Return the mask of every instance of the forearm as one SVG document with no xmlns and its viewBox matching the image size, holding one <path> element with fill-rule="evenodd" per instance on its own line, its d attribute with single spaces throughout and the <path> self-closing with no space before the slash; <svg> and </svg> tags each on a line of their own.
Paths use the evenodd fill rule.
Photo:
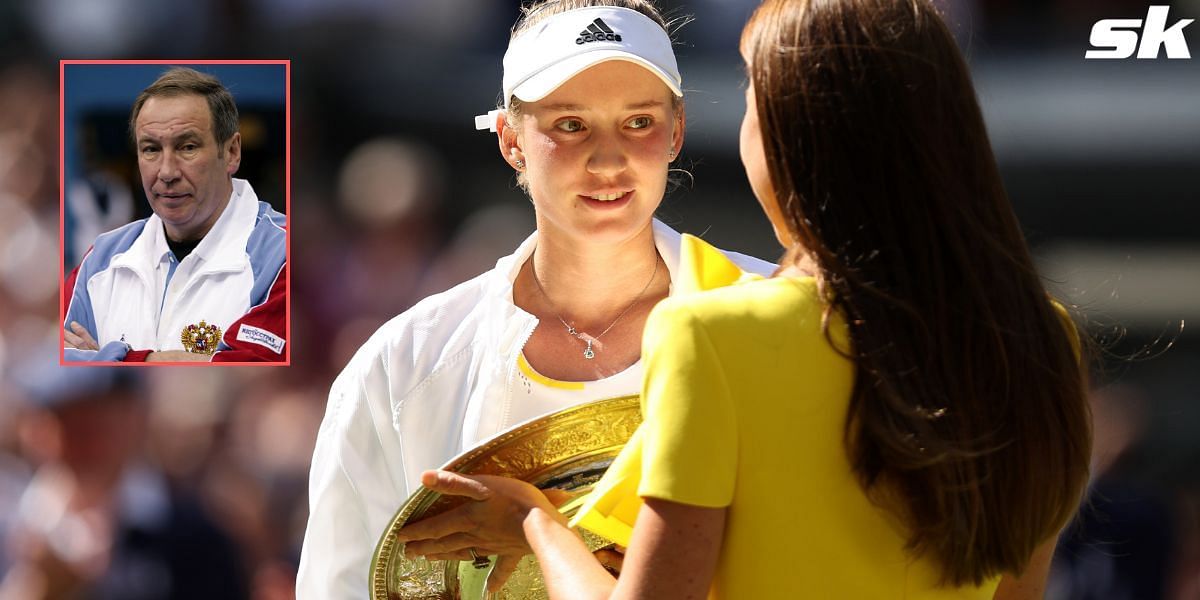
<svg viewBox="0 0 1200 600">
<path fill-rule="evenodd" d="M 68 362 L 117 362 L 126 360 L 129 353 L 127 345 L 121 342 L 114 341 L 107 344 L 98 350 L 84 350 L 68 347 L 64 349 L 64 359 Z"/>
<path fill-rule="evenodd" d="M 534 508 L 524 520 L 523 527 L 528 541 L 538 559 L 551 600 L 570 599 L 606 599 L 610 597 L 617 581 L 603 568 L 576 533 L 567 527 L 566 520 L 560 513 Z"/>
<path fill-rule="evenodd" d="M 156 351 L 149 354 L 146 358 L 146 362 L 210 362 L 209 355 L 176 350 L 170 351 Z"/>
</svg>

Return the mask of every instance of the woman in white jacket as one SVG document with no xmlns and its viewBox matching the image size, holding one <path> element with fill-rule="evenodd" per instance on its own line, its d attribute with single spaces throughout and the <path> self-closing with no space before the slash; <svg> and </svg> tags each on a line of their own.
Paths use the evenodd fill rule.
<svg viewBox="0 0 1200 600">
<path fill-rule="evenodd" d="M 665 193 L 669 166 L 681 149 L 685 127 L 681 81 L 664 20 L 648 0 L 551 0 L 526 8 L 504 57 L 504 107 L 477 119 L 477 127 L 495 130 L 502 157 L 512 166 L 535 207 L 537 230 L 511 255 L 500 259 L 493 270 L 424 301 L 388 322 L 364 345 L 333 384 L 312 463 L 309 518 L 297 584 L 298 598 L 367 598 L 371 553 L 398 506 L 420 485 L 419 475 L 515 424 L 583 402 L 637 393 L 641 384 L 641 336 L 646 317 L 655 304 L 669 294 L 681 253 L 681 236 L 652 217 Z M 775 265 L 741 255 L 724 253 L 740 269 L 767 275 Z M 507 570 L 508 557 L 496 569 Z"/>
</svg>

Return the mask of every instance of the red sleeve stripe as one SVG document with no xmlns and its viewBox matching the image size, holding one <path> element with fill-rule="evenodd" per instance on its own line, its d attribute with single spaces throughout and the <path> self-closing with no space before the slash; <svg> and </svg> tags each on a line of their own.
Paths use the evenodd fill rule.
<svg viewBox="0 0 1200 600">
<path fill-rule="evenodd" d="M 286 344 L 287 298 L 287 267 L 286 262 L 280 269 L 264 301 L 251 309 L 241 318 L 231 324 L 223 336 L 223 342 L 229 349 L 216 352 L 210 359 L 214 362 L 240 362 L 261 361 L 282 362 L 287 354 Z M 271 346 L 277 343 L 279 347 L 277 353 Z"/>
</svg>

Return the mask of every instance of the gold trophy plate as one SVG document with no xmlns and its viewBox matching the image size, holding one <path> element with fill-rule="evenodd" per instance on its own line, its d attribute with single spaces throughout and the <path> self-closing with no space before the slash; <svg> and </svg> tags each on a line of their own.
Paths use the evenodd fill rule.
<svg viewBox="0 0 1200 600">
<path fill-rule="evenodd" d="M 577 510 L 583 498 L 608 467 L 641 422 L 639 397 L 635 395 L 598 401 L 570 408 L 524 423 L 498 435 L 448 462 L 442 469 L 465 474 L 503 475 L 526 481 L 541 489 L 557 488 L 572 494 L 576 498 L 559 508 L 570 517 Z M 547 595 L 536 560 L 533 556 L 526 556 L 500 592 L 487 595 L 485 585 L 489 569 L 475 569 L 470 561 L 433 561 L 404 558 L 402 544 L 396 542 L 395 534 L 403 525 L 437 515 L 463 503 L 465 498 L 444 496 L 422 487 L 408 498 L 394 516 L 377 545 L 371 564 L 371 600 L 487 600 L 545 599 Z M 584 537 L 593 551 L 609 542 L 584 531 Z"/>
</svg>

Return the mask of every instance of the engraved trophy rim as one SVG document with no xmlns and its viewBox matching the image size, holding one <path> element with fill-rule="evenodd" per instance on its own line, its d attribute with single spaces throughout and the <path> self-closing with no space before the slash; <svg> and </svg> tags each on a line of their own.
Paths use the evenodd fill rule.
<svg viewBox="0 0 1200 600">
<path fill-rule="evenodd" d="M 575 491 L 586 491 L 603 472 L 617 455 L 641 421 L 639 395 L 630 395 L 584 403 L 521 423 L 488 439 L 448 461 L 441 469 L 464 474 L 489 474 L 515 477 L 543 488 L 564 486 Z M 373 552 L 370 567 L 370 600 L 391 600 L 413 598 L 459 598 L 456 574 L 460 572 L 458 561 L 430 561 L 444 568 L 444 586 L 434 589 L 421 589 L 419 595 L 409 595 L 391 588 L 393 565 L 413 564 L 399 550 L 404 546 L 395 542 L 395 532 L 412 519 L 433 516 L 462 502 L 420 487 L 404 501 L 388 523 Z M 543 454 L 522 451 L 524 447 L 552 441 L 551 432 L 561 434 L 576 431 L 581 438 L 574 444 L 558 444 L 554 451 Z M 518 467 L 500 460 L 507 454 L 524 459 Z"/>
</svg>

